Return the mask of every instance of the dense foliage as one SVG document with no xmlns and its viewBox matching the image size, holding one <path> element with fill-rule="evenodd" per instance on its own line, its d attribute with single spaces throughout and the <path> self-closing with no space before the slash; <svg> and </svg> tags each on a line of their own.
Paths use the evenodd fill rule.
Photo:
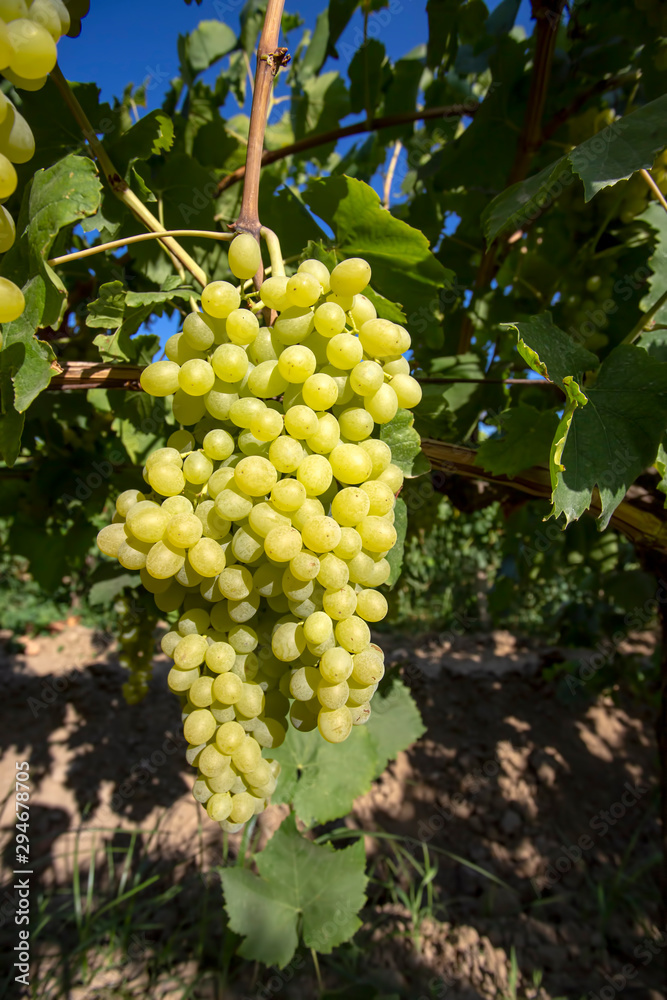
<svg viewBox="0 0 667 1000">
<path fill-rule="evenodd" d="M 399 451 L 406 444 L 408 530 L 403 573 L 390 599 L 396 622 L 418 619 L 451 628 L 480 617 L 479 589 L 493 621 L 522 626 L 545 623 L 552 633 L 577 641 L 576 620 L 562 612 L 572 601 L 588 609 L 580 625 L 651 620 L 638 616 L 656 590 L 623 532 L 626 492 L 638 482 L 653 496 L 667 465 L 662 443 L 667 417 L 665 254 L 667 215 L 655 192 L 666 190 L 667 28 L 658 5 L 582 0 L 565 15 L 560 0 L 535 1 L 533 34 L 515 26 L 519 2 L 503 0 L 490 14 L 482 0 L 428 0 L 429 37 L 424 45 L 391 62 L 381 38 L 389 19 L 410 16 L 403 5 L 332 1 L 311 35 L 294 12 L 282 20 L 293 61 L 278 77 L 267 130 L 260 200 L 261 223 L 279 233 L 289 271 L 304 257 L 364 257 L 373 267 L 372 300 L 379 315 L 405 325 L 413 337 L 413 370 L 424 382 L 414 427 L 423 437 L 468 448 L 481 478 L 496 482 L 484 497 L 456 486 L 456 469 L 430 486 L 427 461 L 411 453 L 415 430 L 400 416 L 390 432 Z M 18 187 L 5 204 L 17 221 L 17 243 L 2 257 L 1 274 L 24 289 L 25 312 L 2 328 L 0 446 L 5 463 L 0 507 L 8 567 L 21 558 L 38 586 L 53 594 L 86 586 L 89 601 L 109 607 L 139 582 L 96 557 L 92 545 L 119 490 L 140 488 L 143 460 L 177 428 L 168 402 L 136 391 L 135 374 L 159 352 L 152 318 L 186 315 L 203 282 L 229 278 L 226 243 L 187 235 L 169 252 L 154 239 L 51 267 L 55 255 L 158 228 L 221 231 L 238 216 L 249 123 L 246 61 L 255 49 L 263 17 L 262 6 L 250 1 L 242 10 L 240 35 L 222 21 L 204 21 L 177 45 L 181 68 L 159 108 L 144 113 L 146 88 L 130 86 L 112 106 L 100 101 L 96 83 L 65 84 L 56 71 L 38 92 L 2 85 L 36 135 L 36 155 L 17 167 Z M 396 682 L 379 691 L 386 707 L 343 748 L 316 743 L 317 733 L 297 734 L 278 749 L 283 771 L 277 794 L 309 825 L 339 818 L 392 756 L 420 734 L 420 719 L 405 689 Z M 267 926 L 278 923 L 272 887 L 298 853 L 314 889 L 331 881 L 331 848 L 306 842 L 289 821 L 258 864 L 259 876 L 242 869 L 223 876 L 228 910 L 246 957 L 286 964 L 300 939 L 323 953 L 354 933 L 363 896 L 363 855 L 358 844 L 335 854 L 337 891 L 347 898 L 341 923 L 326 933 L 320 912 L 305 913 L 303 927 L 284 925 L 268 951 L 246 900 L 264 899 Z M 74 361 L 125 365 L 126 377 L 70 392 L 53 391 Z M 537 482 L 535 468 L 549 470 L 555 524 L 544 501 L 508 500 L 513 481 Z M 665 551 L 658 531 L 662 501 L 647 528 L 642 511 L 633 523 L 633 541 Z M 340 751 L 354 756 L 354 780 L 335 784 L 341 765 Z M 358 115 L 357 138 L 341 146 L 340 122 Z M 380 171 L 386 178 L 384 203 L 371 185 Z M 602 536 L 586 511 L 593 504 Z M 309 779 L 296 781 L 307 758 Z"/>
</svg>

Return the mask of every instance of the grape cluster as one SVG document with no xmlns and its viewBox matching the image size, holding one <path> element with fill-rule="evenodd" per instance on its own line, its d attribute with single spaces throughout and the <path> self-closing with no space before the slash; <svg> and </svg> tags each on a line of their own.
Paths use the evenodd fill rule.
<svg viewBox="0 0 667 1000">
<path fill-rule="evenodd" d="M 153 669 L 153 655 L 155 646 L 154 633 L 157 623 L 154 605 L 151 609 L 146 600 L 137 602 L 124 597 L 116 602 L 114 608 L 119 617 L 117 633 L 119 646 L 119 664 L 129 672 L 129 676 L 122 686 L 122 691 L 126 702 L 131 705 L 137 704 L 146 696 Z"/>
<path fill-rule="evenodd" d="M 63 0 L 0 0 L 0 73 L 17 88 L 32 91 L 40 90 L 57 61 L 57 41 L 70 29 L 70 14 Z M 14 164 L 23 164 L 31 159 L 35 150 L 35 140 L 29 125 L 9 98 L 0 90 L 0 200 L 4 201 L 16 191 L 18 180 Z M 16 319 L 23 313 L 25 306 L 23 293 L 15 283 L 0 276 L 0 322 L 9 322 Z M 0 205 L 0 254 L 8 251 L 15 241 L 15 223 L 4 205 Z"/>
<path fill-rule="evenodd" d="M 418 404 L 422 392 L 404 356 L 411 341 L 406 329 L 381 318 L 363 292 L 372 276 L 369 265 L 359 257 L 340 262 L 331 273 L 321 261 L 305 260 L 291 277 L 270 276 L 242 307 L 242 286 L 260 268 L 260 250 L 251 235 L 241 233 L 230 245 L 229 264 L 241 287 L 215 280 L 202 290 L 202 312 L 190 314 L 166 346 L 167 359 L 150 364 L 141 375 L 142 387 L 153 396 L 173 395 L 173 413 L 181 428 L 147 459 L 143 475 L 150 492 L 127 491 L 118 498 L 115 518 L 97 537 L 101 551 L 136 571 L 164 614 L 182 610 L 176 626 L 163 639 L 162 648 L 174 661 L 168 685 L 182 697 L 188 760 L 199 768 L 194 793 L 225 830 L 234 830 L 263 809 L 276 784 L 278 764 L 262 758 L 262 749 L 280 745 L 290 724 L 303 732 L 318 728 L 325 740 L 339 743 L 370 716 L 370 701 L 384 673 L 382 650 L 371 642 L 369 623 L 380 621 L 387 612 L 387 600 L 376 588 L 386 582 L 391 571 L 386 557 L 396 540 L 393 505 L 404 480 L 387 444 L 373 433 L 403 408 Z M 272 319 L 271 325 L 260 326 L 263 313 Z"/>
</svg>

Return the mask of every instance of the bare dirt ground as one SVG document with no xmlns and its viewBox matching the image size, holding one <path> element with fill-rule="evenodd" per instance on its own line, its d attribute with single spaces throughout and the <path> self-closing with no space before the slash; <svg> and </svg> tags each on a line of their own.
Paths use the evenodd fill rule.
<svg viewBox="0 0 667 1000">
<path fill-rule="evenodd" d="M 421 863 L 425 846 L 438 865 L 432 910 L 418 879 L 397 878 L 405 897 L 387 887 L 391 852 L 387 841 L 366 837 L 372 873 L 364 925 L 356 939 L 363 951 L 347 945 L 336 958 L 321 960 L 324 985 L 341 997 L 471 1000 L 518 997 L 656 1000 L 664 997 L 666 941 L 658 924 L 657 764 L 652 710 L 627 698 L 571 696 L 542 679 L 542 665 L 559 657 L 552 651 L 522 645 L 508 632 L 444 641 L 436 636 L 382 636 L 389 660 L 413 689 L 428 733 L 410 750 L 401 754 L 344 821 L 351 828 L 399 834 L 416 840 L 412 856 Z M 194 980 L 191 997 L 316 997 L 311 961 L 289 975 L 254 969 L 232 958 L 227 982 L 205 975 L 219 959 L 224 933 L 218 882 L 202 873 L 223 862 L 220 833 L 190 796 L 192 773 L 184 761 L 178 702 L 166 689 L 167 658 L 158 657 L 149 699 L 137 706 L 126 706 L 120 693 L 124 675 L 110 649 L 93 632 L 75 624 L 56 635 L 33 639 L 22 653 L 0 652 L 2 835 L 5 886 L 11 885 L 13 800 L 9 799 L 17 760 L 31 761 L 31 839 L 38 889 L 51 899 L 71 896 L 73 872 L 81 867 L 84 881 L 95 857 L 98 885 L 105 852 L 138 830 L 144 865 L 153 865 L 162 890 L 176 884 L 182 891 L 152 914 L 153 926 L 142 932 L 140 951 L 112 967 L 93 960 L 87 976 L 57 981 L 64 958 L 81 937 L 52 919 L 40 934 L 32 986 L 36 996 L 70 996 L 77 1000 L 183 996 L 179 983 Z M 173 928 L 193 924 L 205 893 L 213 913 L 203 954 L 178 930 L 183 950 L 158 967 L 155 956 Z M 6 960 L 16 935 L 5 887 L 0 891 L 0 944 Z M 286 810 L 273 805 L 261 820 L 263 841 L 270 837 Z M 652 637 L 638 636 L 632 651 L 648 656 Z M 516 988 L 512 981 L 512 949 L 517 957 Z"/>
</svg>

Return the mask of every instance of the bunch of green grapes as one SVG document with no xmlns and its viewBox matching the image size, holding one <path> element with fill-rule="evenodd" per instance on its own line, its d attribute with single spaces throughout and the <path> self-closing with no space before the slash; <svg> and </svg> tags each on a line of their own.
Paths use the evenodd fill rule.
<svg viewBox="0 0 667 1000">
<path fill-rule="evenodd" d="M 404 328 L 379 317 L 364 292 L 372 269 L 359 257 L 340 262 L 331 273 L 319 260 L 305 260 L 291 277 L 271 276 L 242 306 L 242 289 L 226 281 L 213 281 L 202 291 L 202 313 L 193 312 L 166 345 L 167 359 L 153 363 L 142 372 L 141 385 L 152 396 L 173 396 L 173 414 L 181 427 L 145 463 L 146 491 L 129 490 L 118 497 L 114 519 L 97 537 L 100 550 L 139 574 L 162 612 L 182 611 L 175 628 L 164 637 L 162 648 L 174 661 L 168 684 L 182 699 L 189 761 L 199 769 L 194 794 L 225 830 L 235 830 L 265 807 L 276 784 L 278 764 L 262 758 L 262 751 L 280 745 L 290 724 L 303 732 L 317 728 L 327 741 L 339 743 L 370 717 L 370 701 L 384 672 L 382 650 L 371 642 L 370 625 L 386 616 L 387 601 L 378 589 L 391 574 L 386 556 L 395 543 L 394 504 L 404 478 L 376 429 L 421 400 L 420 386 L 409 373 L 410 336 Z M 229 247 L 230 270 L 242 282 L 258 272 L 260 249 L 250 234 L 240 234 Z M 260 325 L 263 313 L 272 316 L 271 326 Z"/>
<path fill-rule="evenodd" d="M 141 701 L 147 693 L 153 670 L 153 656 L 155 648 L 154 631 L 158 622 L 154 604 L 150 598 L 152 608 L 147 601 L 140 601 L 138 605 L 127 598 L 123 598 L 115 603 L 115 609 L 119 616 L 118 638 L 119 646 L 119 664 L 129 671 L 129 677 L 122 687 L 123 696 L 128 704 L 133 705 Z"/>
<path fill-rule="evenodd" d="M 608 337 L 602 332 L 609 324 L 609 316 L 603 304 L 614 300 L 615 272 L 617 268 L 617 261 L 609 256 L 588 260 L 583 267 L 567 274 L 567 286 L 561 289 L 561 302 L 559 312 L 559 321 L 564 328 L 576 331 L 578 335 L 585 335 L 585 345 L 590 351 L 595 351 L 607 343 Z"/>
<path fill-rule="evenodd" d="M 17 88 L 32 91 L 40 90 L 57 61 L 57 41 L 70 29 L 70 13 L 62 0 L 0 0 L 0 73 Z M 23 164 L 32 158 L 35 148 L 35 141 L 30 127 L 9 98 L 0 90 L 0 201 L 4 201 L 16 191 L 18 181 L 14 164 Z M 0 322 L 9 322 L 16 319 L 23 313 L 25 306 L 23 293 L 15 283 L 0 276 Z M 15 241 L 15 223 L 4 205 L 0 205 L 0 254 L 8 251 Z"/>
</svg>

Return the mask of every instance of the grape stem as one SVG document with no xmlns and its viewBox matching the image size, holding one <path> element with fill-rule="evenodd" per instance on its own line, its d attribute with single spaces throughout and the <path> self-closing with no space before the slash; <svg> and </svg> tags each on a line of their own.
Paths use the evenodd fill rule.
<svg viewBox="0 0 667 1000">
<path fill-rule="evenodd" d="M 216 240 L 232 241 L 234 234 L 228 233 L 221 233 L 202 230 L 164 230 L 160 232 L 144 233 L 105 243 L 67 254 L 51 259 L 47 262 L 50 266 L 54 266 L 90 256 L 102 252 L 119 248 L 128 245 L 154 239 L 161 239 L 167 237 L 176 237 L 191 236 L 201 238 L 208 238 Z"/>
<path fill-rule="evenodd" d="M 649 171 L 641 168 L 640 173 L 645 182 L 665 210 L 667 211 L 667 200 L 653 178 Z"/>
<path fill-rule="evenodd" d="M 644 331 L 652 319 L 662 308 L 667 302 L 667 291 L 665 291 L 647 312 L 643 314 L 638 322 L 621 342 L 621 344 L 632 344 Z"/>
<path fill-rule="evenodd" d="M 271 270 L 272 276 L 281 277 L 285 277 L 285 272 L 284 261 L 280 244 L 278 237 L 275 232 L 265 226 L 260 229 L 260 234 L 265 241 L 268 249 L 271 263 Z"/>
<path fill-rule="evenodd" d="M 74 93 L 57 65 L 51 72 L 51 76 L 73 116 L 79 125 L 88 144 L 107 180 L 114 195 L 127 206 L 148 231 L 159 234 L 164 232 L 164 227 L 134 193 L 116 169 Z M 177 266 L 181 266 L 188 270 L 202 287 L 207 284 L 206 274 L 191 256 L 171 237 L 163 237 L 160 242 Z"/>
<path fill-rule="evenodd" d="M 275 77 L 279 69 L 289 58 L 285 49 L 279 49 L 278 45 L 284 0 L 268 0 L 263 28 L 258 47 L 254 89 L 251 111 L 242 202 L 239 217 L 232 226 L 236 231 L 250 233 L 259 243 L 261 228 L 258 205 L 260 178 L 268 106 Z M 256 280 L 261 280 L 262 272 L 261 267 Z"/>
</svg>

